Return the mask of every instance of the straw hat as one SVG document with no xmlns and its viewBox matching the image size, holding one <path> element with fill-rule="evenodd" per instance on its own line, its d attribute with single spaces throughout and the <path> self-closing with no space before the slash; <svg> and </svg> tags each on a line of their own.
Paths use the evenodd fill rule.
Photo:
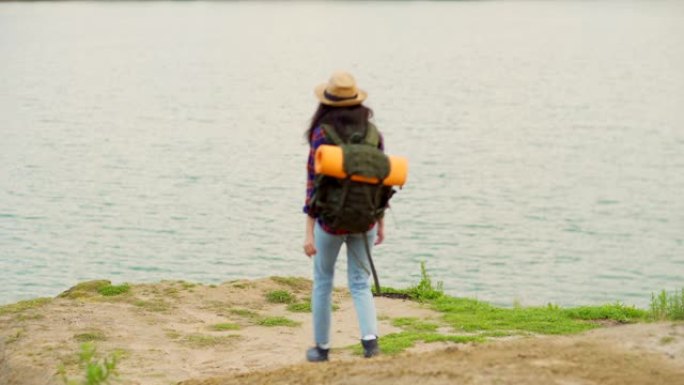
<svg viewBox="0 0 684 385">
<path fill-rule="evenodd" d="M 327 83 L 321 84 L 315 88 L 315 93 L 320 102 L 326 105 L 338 107 L 343 107 L 361 104 L 367 98 L 367 92 L 357 88 L 355 79 L 352 75 L 346 72 L 340 71 L 333 74 Z"/>
</svg>

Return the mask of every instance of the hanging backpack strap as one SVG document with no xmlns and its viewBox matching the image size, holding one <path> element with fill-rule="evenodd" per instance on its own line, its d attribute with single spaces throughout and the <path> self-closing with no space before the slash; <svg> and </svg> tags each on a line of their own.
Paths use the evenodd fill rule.
<svg viewBox="0 0 684 385">
<path fill-rule="evenodd" d="M 370 245 L 368 241 L 368 232 L 360 233 L 363 238 L 364 246 L 370 268 L 369 272 L 366 266 L 356 252 L 353 252 L 352 248 L 352 254 L 357 263 L 367 274 L 371 274 L 373 276 L 374 284 L 376 291 L 375 296 L 382 296 L 381 288 L 378 277 L 371 254 L 371 250 Z"/>
<path fill-rule="evenodd" d="M 376 292 L 378 296 L 382 294 L 377 273 L 374 264 L 371 254 L 371 251 L 370 246 L 368 240 L 367 233 L 363 233 L 364 244 L 371 270 L 374 281 Z"/>
</svg>

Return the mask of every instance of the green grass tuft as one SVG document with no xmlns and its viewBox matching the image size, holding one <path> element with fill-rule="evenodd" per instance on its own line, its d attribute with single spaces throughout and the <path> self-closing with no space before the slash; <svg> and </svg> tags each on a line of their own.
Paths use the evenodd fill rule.
<svg viewBox="0 0 684 385">
<path fill-rule="evenodd" d="M 284 290 L 274 290 L 266 293 L 266 298 L 268 302 L 273 303 L 288 304 L 296 302 L 296 297 L 288 291 Z"/>
<path fill-rule="evenodd" d="M 490 304 L 470 299 L 455 298 L 444 296 L 433 303 L 434 308 L 439 311 L 445 313 L 444 320 L 455 329 L 469 332 L 484 331 L 520 331 L 544 334 L 568 334 L 582 332 L 597 327 L 594 323 L 573 319 L 561 309 L 555 306 L 519 308 L 508 309 L 495 307 Z"/>
<path fill-rule="evenodd" d="M 63 361 L 58 367 L 57 374 L 61 377 L 62 381 L 65 385 L 74 385 L 81 384 L 94 385 L 107 384 L 111 383 L 109 378 L 118 376 L 117 369 L 117 363 L 119 359 L 119 354 L 115 352 L 103 358 L 98 358 L 95 346 L 91 343 L 85 343 L 81 345 L 81 351 L 78 360 L 79 365 L 82 370 L 82 380 L 78 380 L 69 378 L 66 373 L 65 363 Z"/>
<path fill-rule="evenodd" d="M 392 326 L 400 327 L 406 331 L 425 332 L 435 332 L 439 327 L 439 325 L 434 323 L 424 321 L 414 317 L 403 317 L 401 318 L 397 318 L 392 321 Z"/>
<path fill-rule="evenodd" d="M 651 296 L 650 311 L 649 315 L 651 319 L 659 321 L 664 320 L 684 320 L 684 288 L 682 288 L 680 292 L 674 292 L 668 295 L 668 294 L 664 289 L 656 296 L 653 292 Z"/>
<path fill-rule="evenodd" d="M 444 294 L 442 281 L 433 286 L 432 280 L 426 271 L 425 262 L 421 262 L 421 279 L 416 286 L 412 286 L 406 289 L 399 289 L 388 287 L 384 287 L 381 289 L 383 294 L 396 295 L 403 295 L 407 296 L 411 299 L 420 302 L 429 302 L 441 298 Z M 373 287 L 373 293 L 378 294 Z"/>
<path fill-rule="evenodd" d="M 274 276 L 269 279 L 279 284 L 290 287 L 292 290 L 299 291 L 306 291 L 311 290 L 312 284 L 311 280 L 305 278 L 299 277 L 282 277 Z"/>
<path fill-rule="evenodd" d="M 241 328 L 240 325 L 233 323 L 219 323 L 211 326 L 212 329 L 216 331 L 239 330 Z"/>
<path fill-rule="evenodd" d="M 413 347 L 418 342 L 432 343 L 437 342 L 471 343 L 477 343 L 484 342 L 486 339 L 480 336 L 471 336 L 445 335 L 437 333 L 430 333 L 411 331 L 406 331 L 402 332 L 389 334 L 380 338 L 379 343 L 382 354 L 393 355 L 400 353 L 409 348 Z M 360 344 L 356 344 L 351 347 L 354 353 L 360 355 L 363 351 Z"/>
<path fill-rule="evenodd" d="M 243 337 L 236 335 L 231 335 L 217 336 L 198 334 L 191 334 L 183 337 L 178 340 L 181 344 L 187 345 L 194 348 L 205 348 L 228 344 Z"/>
<path fill-rule="evenodd" d="M 269 327 L 281 326 L 292 327 L 296 327 L 301 325 L 301 322 L 294 321 L 284 317 L 265 317 L 257 320 L 257 325 Z"/>
<path fill-rule="evenodd" d="M 127 293 L 130 291 L 130 286 L 127 284 L 123 284 L 121 285 L 109 285 L 103 286 L 97 289 L 98 293 L 104 296 L 115 296 Z"/>
<path fill-rule="evenodd" d="M 293 312 L 306 313 L 311 312 L 311 303 L 309 302 L 301 302 L 297 303 L 293 303 L 287 306 L 287 310 Z"/>
<path fill-rule="evenodd" d="M 438 282 L 436 286 L 433 286 L 432 281 L 428 274 L 425 266 L 425 262 L 421 262 L 421 280 L 417 285 L 408 289 L 409 296 L 414 299 L 420 301 L 428 301 L 435 300 L 442 297 L 444 295 L 442 282 Z"/>
<path fill-rule="evenodd" d="M 612 320 L 623 323 L 635 322 L 646 318 L 648 314 L 646 311 L 632 307 L 624 306 L 626 305 L 619 303 L 609 304 L 601 306 L 585 306 L 566 309 L 561 311 L 571 318 L 582 320 Z"/>
<path fill-rule="evenodd" d="M 291 312 L 302 313 L 311 312 L 311 298 L 306 298 L 301 302 L 297 302 L 289 304 L 286 309 Z M 331 306 L 331 310 L 334 312 L 339 310 L 339 305 L 333 303 Z"/>
<path fill-rule="evenodd" d="M 512 308 L 499 308 L 487 303 L 472 299 L 452 297 L 444 294 L 441 284 L 433 285 L 423 263 L 421 267 L 421 280 L 419 284 L 403 291 L 413 299 L 430 304 L 434 310 L 444 313 L 442 320 L 456 330 L 468 332 L 484 332 L 510 335 L 521 333 L 556 334 L 568 334 L 581 332 L 598 327 L 597 323 L 590 321 L 603 320 L 613 320 L 619 322 L 635 322 L 643 319 L 648 315 L 644 311 L 618 303 L 600 306 L 587 306 L 565 309 L 552 305 L 537 307 L 528 307 L 516 306 Z M 405 324 L 396 326 L 408 326 L 412 320 L 402 320 Z"/>
<path fill-rule="evenodd" d="M 100 289 L 107 286 L 111 286 L 111 281 L 107 280 L 92 280 L 79 283 L 62 293 L 57 297 L 62 298 L 76 299 L 86 297 L 91 297 L 97 294 Z"/>
</svg>

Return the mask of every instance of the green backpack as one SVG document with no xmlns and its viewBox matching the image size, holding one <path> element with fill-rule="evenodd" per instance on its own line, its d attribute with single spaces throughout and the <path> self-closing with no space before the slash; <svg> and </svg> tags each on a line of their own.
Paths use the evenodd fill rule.
<svg viewBox="0 0 684 385">
<path fill-rule="evenodd" d="M 365 232 L 377 221 L 382 218 L 389 201 L 395 191 L 391 187 L 383 185 L 382 181 L 389 175 L 390 167 L 388 158 L 378 147 L 380 140 L 380 135 L 376 127 L 369 122 L 364 128 L 350 127 L 353 133 L 345 142 L 340 136 L 333 126 L 325 124 L 321 126 L 326 136 L 336 145 L 342 147 L 345 173 L 349 177 L 341 179 L 323 175 L 317 175 L 315 182 L 315 191 L 311 201 L 311 207 L 314 214 L 319 216 L 325 224 L 334 230 L 343 230 L 352 233 L 360 233 Z M 360 182 L 349 179 L 351 175 L 360 175 L 366 177 L 377 178 L 380 182 L 373 184 Z"/>
</svg>

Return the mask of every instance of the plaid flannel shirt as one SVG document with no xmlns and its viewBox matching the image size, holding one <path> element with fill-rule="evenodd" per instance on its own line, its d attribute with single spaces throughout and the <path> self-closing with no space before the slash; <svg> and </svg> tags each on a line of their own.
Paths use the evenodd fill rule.
<svg viewBox="0 0 684 385">
<path fill-rule="evenodd" d="M 334 144 L 333 142 L 327 139 L 321 126 L 317 126 L 313 131 L 311 136 L 310 147 L 307 164 L 307 174 L 306 195 L 305 204 L 303 208 L 303 212 L 308 215 L 314 217 L 310 212 L 310 202 L 315 190 L 314 156 L 318 147 L 323 144 Z M 348 234 L 348 231 L 340 230 L 333 230 L 318 217 L 317 221 L 325 231 L 331 234 L 338 235 Z M 380 150 L 384 151 L 384 142 L 381 134 L 378 146 Z"/>
</svg>

